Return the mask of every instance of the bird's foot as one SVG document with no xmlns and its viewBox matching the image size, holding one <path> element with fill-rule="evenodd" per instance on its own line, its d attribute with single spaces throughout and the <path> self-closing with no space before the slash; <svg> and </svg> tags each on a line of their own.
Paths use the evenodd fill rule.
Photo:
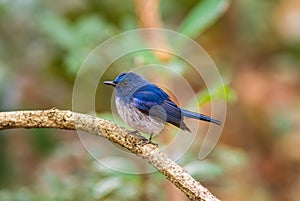
<svg viewBox="0 0 300 201">
<path fill-rule="evenodd" d="M 137 144 L 141 146 L 148 144 L 151 144 L 156 146 L 157 148 L 158 146 L 158 144 L 148 139 L 143 139 Z"/>
<path fill-rule="evenodd" d="M 153 142 L 152 143 L 152 138 L 153 134 L 151 134 L 149 138 L 149 139 L 144 138 L 137 144 L 142 146 L 148 144 L 156 145 L 154 146 L 158 147 L 158 144 Z"/>
<path fill-rule="evenodd" d="M 137 144 L 137 145 L 141 145 L 142 146 L 147 144 L 151 144 L 156 146 L 157 148 L 158 144 L 153 142 L 152 143 L 152 138 L 153 134 L 150 135 L 149 139 L 148 139 L 143 136 L 137 131 L 132 131 L 128 132 L 125 136 L 126 141 L 128 139 L 126 138 L 130 135 L 136 136 L 140 138 L 141 139 Z"/>
</svg>

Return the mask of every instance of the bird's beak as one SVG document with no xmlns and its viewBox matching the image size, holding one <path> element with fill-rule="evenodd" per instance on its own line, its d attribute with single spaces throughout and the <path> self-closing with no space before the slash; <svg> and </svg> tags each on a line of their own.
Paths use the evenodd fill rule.
<svg viewBox="0 0 300 201">
<path fill-rule="evenodd" d="M 114 88 L 116 85 L 117 84 L 113 81 L 105 81 L 104 84 L 113 86 Z"/>
</svg>

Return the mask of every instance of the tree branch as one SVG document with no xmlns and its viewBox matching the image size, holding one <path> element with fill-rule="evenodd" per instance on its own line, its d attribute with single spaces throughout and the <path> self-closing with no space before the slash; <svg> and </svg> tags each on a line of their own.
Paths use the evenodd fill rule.
<svg viewBox="0 0 300 201">
<path fill-rule="evenodd" d="M 49 110 L 25 111 L 0 112 L 0 130 L 16 128 L 54 128 L 72 130 L 81 130 L 86 132 L 104 137 L 113 142 L 118 144 L 134 154 L 144 159 L 153 166 L 178 188 L 191 200 L 212 201 L 217 201 L 219 200 L 197 181 L 192 178 L 185 170 L 169 158 L 152 144 L 140 145 L 139 144 L 143 139 L 136 135 L 129 135 L 126 137 L 129 131 L 109 121 L 94 117 L 89 115 L 77 113 L 66 110 L 59 110 L 54 108 Z"/>
</svg>

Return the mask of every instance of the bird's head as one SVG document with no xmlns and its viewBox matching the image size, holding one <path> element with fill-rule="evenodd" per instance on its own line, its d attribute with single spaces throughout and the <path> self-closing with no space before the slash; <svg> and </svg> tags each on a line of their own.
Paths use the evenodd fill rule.
<svg viewBox="0 0 300 201">
<path fill-rule="evenodd" d="M 144 85 L 148 83 L 148 82 L 139 75 L 133 72 L 129 72 L 127 73 L 123 73 L 119 75 L 112 81 L 105 81 L 104 84 L 113 86 L 114 87 L 118 90 L 122 90 L 123 89 L 126 91 L 131 91 L 135 90 Z"/>
</svg>

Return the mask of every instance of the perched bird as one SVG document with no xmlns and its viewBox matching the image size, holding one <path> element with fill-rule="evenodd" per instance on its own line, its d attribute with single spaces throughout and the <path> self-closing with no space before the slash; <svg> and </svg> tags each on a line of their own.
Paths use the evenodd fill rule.
<svg viewBox="0 0 300 201">
<path fill-rule="evenodd" d="M 147 143 L 151 142 L 153 134 L 158 134 L 165 126 L 166 122 L 172 124 L 181 129 L 191 132 L 191 131 L 183 121 L 183 117 L 186 117 L 200 120 L 214 123 L 220 125 L 221 122 L 205 115 L 189 111 L 178 107 L 163 90 L 154 84 L 144 79 L 139 75 L 132 72 L 119 74 L 114 81 L 105 81 L 104 84 L 115 87 L 116 93 L 115 102 L 117 110 L 122 119 L 132 128 L 139 132 L 150 134 L 150 137 L 147 141 Z"/>
</svg>

